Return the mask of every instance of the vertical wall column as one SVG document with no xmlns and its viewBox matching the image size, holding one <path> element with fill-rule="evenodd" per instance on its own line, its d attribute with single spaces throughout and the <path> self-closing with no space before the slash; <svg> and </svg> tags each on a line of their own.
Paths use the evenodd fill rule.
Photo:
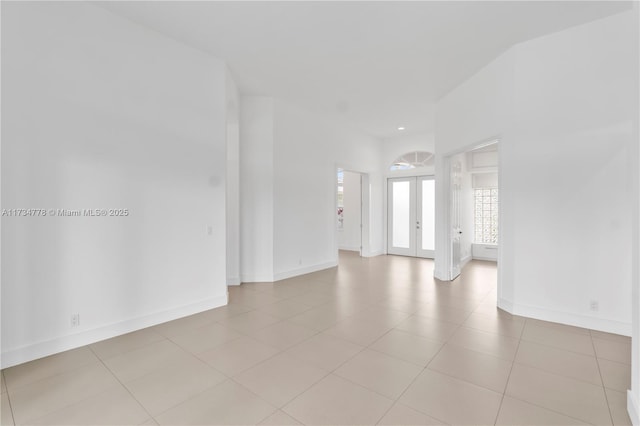
<svg viewBox="0 0 640 426">
<path fill-rule="evenodd" d="M 634 2 L 633 6 L 634 24 L 634 51 L 637 55 L 634 62 L 635 87 L 633 88 L 635 96 L 635 112 L 633 122 L 633 142 L 630 147 L 632 151 L 630 156 L 632 176 L 632 309 L 632 367 L 631 388 L 628 392 L 627 405 L 627 410 L 634 426 L 640 424 L 640 299 L 640 145 L 640 85 L 637 77 L 640 70 L 640 6 L 638 2 Z"/>
<path fill-rule="evenodd" d="M 242 107 L 240 117 L 241 124 L 240 145 L 240 215 L 241 219 L 240 232 L 240 246 L 241 282 L 272 282 L 274 277 L 273 261 L 274 243 L 274 107 L 273 98 L 252 96 L 243 96 L 241 100 Z"/>
<path fill-rule="evenodd" d="M 240 274 L 240 156 L 239 94 L 238 90 L 228 68 L 226 74 L 226 114 L 227 118 L 226 135 L 227 148 L 226 153 L 226 249 L 227 253 L 226 260 L 227 269 L 226 274 L 227 285 L 240 285 Z"/>
</svg>

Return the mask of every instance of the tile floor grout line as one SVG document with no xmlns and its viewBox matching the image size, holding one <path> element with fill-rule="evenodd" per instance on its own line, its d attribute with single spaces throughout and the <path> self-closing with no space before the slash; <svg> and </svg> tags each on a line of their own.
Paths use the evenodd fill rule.
<svg viewBox="0 0 640 426">
<path fill-rule="evenodd" d="M 550 408 L 531 401 L 526 400 L 516 396 L 508 395 L 510 399 L 511 398 L 535 407 L 557 414 L 561 416 L 567 417 L 582 423 L 583 424 L 588 425 L 592 423 L 590 423 L 576 417 L 559 411 L 555 409 Z"/>
<path fill-rule="evenodd" d="M 108 390 L 103 390 L 93 395 L 87 396 L 79 400 L 63 406 L 59 407 L 40 416 L 34 419 L 29 420 L 34 421 L 49 415 L 70 407 L 78 403 L 86 401 L 86 400 L 104 393 Z M 89 367 L 91 364 L 91 362 L 73 369 L 58 373 L 43 378 L 28 384 L 23 385 L 19 386 L 19 389 L 25 387 L 33 385 L 45 380 L 46 380 L 76 371 L 82 368 Z M 14 415 L 9 393 L 9 389 L 7 387 L 7 396 L 9 399 L 13 420 L 15 425 L 15 415 Z M 96 356 L 100 362 L 96 362 L 93 364 L 98 365 L 102 363 L 100 359 Z M 109 374 L 113 374 L 108 368 Z M 87 347 L 90 345 L 86 345 Z"/>
<path fill-rule="evenodd" d="M 123 387 L 139 405 L 148 415 L 151 418 L 155 419 L 151 413 L 147 409 L 133 394 L 130 390 L 117 376 L 105 363 L 94 351 L 89 345 L 89 348 L 99 360 L 102 364 L 122 387 Z"/>
<path fill-rule="evenodd" d="M 11 416 L 12 423 L 15 425 L 15 418 L 11 401 L 11 398 L 7 384 L 6 379 L 4 376 L 4 370 L 0 370 L 0 374 L 2 375 L 3 382 L 5 385 L 5 391 L 7 395 L 7 399 L 9 403 L 9 408 Z"/>
<path fill-rule="evenodd" d="M 395 400 L 393 405 L 381 416 L 377 423 L 381 421 L 394 406 L 399 403 L 399 402 L 402 397 L 406 392 L 427 369 L 431 362 L 435 359 L 445 346 L 447 342 L 444 342 L 435 354 L 431 358 L 423 368 L 409 384 L 400 394 Z M 412 407 L 409 407 L 421 413 L 433 418 L 446 424 L 448 423 L 438 418 L 432 416 L 432 415 L 416 409 Z"/>
<path fill-rule="evenodd" d="M 336 371 L 348 362 L 369 348 L 367 346 L 363 346 L 348 340 L 336 336 L 328 335 L 335 338 L 362 347 L 359 351 L 353 355 L 349 357 L 337 366 L 331 370 L 326 370 L 328 373 L 319 380 L 315 382 L 310 386 L 295 396 L 281 407 L 279 409 L 283 411 L 284 407 L 292 402 L 304 393 L 306 392 L 321 381 L 331 375 L 334 375 L 340 378 L 348 381 L 371 392 L 373 392 L 388 399 L 392 399 L 387 396 L 381 394 L 360 384 L 354 382 L 346 378 L 339 375 L 335 374 L 335 370 Z M 292 416 L 296 420 L 303 424 L 304 423 Z M 320 367 L 316 367 L 318 368 L 325 370 L 324 369 Z M 290 415 L 289 413 L 285 411 L 286 414 Z M 387 331 L 385 335 L 388 333 Z"/>
<path fill-rule="evenodd" d="M 564 374 L 551 371 L 545 369 L 540 367 L 528 364 L 514 360 L 514 364 L 525 367 L 529 369 L 535 370 L 559 377 L 560 378 L 572 380 L 580 383 L 584 385 L 589 385 L 593 386 L 600 387 L 600 385 L 583 379 L 570 376 Z"/>
<path fill-rule="evenodd" d="M 611 421 L 611 425 L 615 425 L 613 415 L 604 383 L 604 379 L 603 378 L 599 359 L 596 350 L 591 333 L 589 335 L 592 345 L 594 352 L 600 378 L 602 386 L 602 390 L 604 394 L 605 400 Z"/>
<path fill-rule="evenodd" d="M 232 376 L 231 380 L 238 385 L 242 387 L 270 405 L 276 407 L 276 411 L 280 410 L 284 411 L 283 408 L 292 402 L 304 393 L 310 389 L 321 381 L 333 373 L 326 371 L 328 370 L 322 370 L 327 373 L 290 399 L 281 406 L 278 406 L 272 403 L 245 386 L 241 383 L 237 381 Z M 262 421 L 274 413 L 272 413 L 259 421 Z"/>
<path fill-rule="evenodd" d="M 305 423 L 297 418 L 295 416 L 288 412 L 284 410 L 284 405 L 283 407 L 278 409 L 277 411 L 281 411 L 282 412 L 293 419 L 301 425 L 305 425 Z M 266 418 L 261 420 L 262 423 L 268 417 L 267 417 Z M 269 417 L 274 414 L 272 413 Z"/>
<path fill-rule="evenodd" d="M 321 333 L 319 332 L 302 341 L 284 349 L 278 348 L 268 344 L 260 341 L 250 336 L 244 336 L 258 343 L 269 347 L 277 351 L 276 353 L 269 357 L 262 360 L 257 363 L 250 366 L 233 374 L 228 376 L 228 377 L 232 379 L 237 376 L 253 368 L 263 364 L 279 355 L 283 354 L 290 349 L 298 345 L 307 341 Z M 203 360 L 203 362 L 208 363 Z"/>
<path fill-rule="evenodd" d="M 450 338 L 457 333 L 462 326 L 461 324 L 458 324 L 458 326 L 452 334 L 443 342 L 441 346 L 431 359 L 426 364 L 421 372 L 416 378 L 420 375 L 426 370 L 427 370 L 429 366 L 442 350 L 449 342 Z M 398 398 L 397 401 L 403 396 L 406 391 L 415 381 L 415 378 L 410 385 L 406 388 Z M 433 371 L 435 370 L 430 370 Z M 444 373 L 439 373 L 442 374 Z M 448 376 L 451 377 L 453 376 Z"/>
<path fill-rule="evenodd" d="M 500 340 L 504 338 L 514 338 L 514 335 L 506 335 L 499 332 L 494 332 L 500 327 L 493 327 L 491 331 L 481 329 L 477 329 L 467 324 L 472 315 L 477 314 L 491 318 L 486 301 L 491 295 L 489 291 L 477 304 L 473 299 L 460 298 L 457 292 L 455 297 L 450 295 L 454 292 L 447 291 L 428 295 L 430 303 L 437 303 L 439 297 L 446 298 L 446 303 L 444 306 L 456 309 L 452 304 L 458 302 L 465 306 L 470 306 L 475 303 L 475 306 L 465 318 L 462 322 L 443 321 L 442 319 L 434 318 L 420 314 L 420 309 L 411 313 L 381 304 L 390 299 L 389 297 L 382 297 L 378 298 L 378 295 L 389 294 L 389 283 L 384 284 L 383 281 L 372 283 L 368 290 L 363 286 L 356 288 L 368 291 L 365 304 L 357 303 L 349 308 L 349 302 L 345 305 L 348 311 L 354 310 L 350 315 L 341 317 L 337 322 L 333 323 L 330 327 L 319 330 L 315 328 L 309 328 L 305 325 L 296 323 L 290 319 L 316 309 L 329 309 L 336 306 L 336 300 L 340 300 L 341 295 L 348 298 L 347 302 L 351 301 L 352 293 L 341 293 L 337 288 L 344 289 L 348 287 L 332 285 L 320 288 L 312 288 L 301 280 L 300 285 L 305 287 L 306 292 L 293 296 L 288 296 L 287 298 L 273 297 L 276 300 L 264 305 L 257 307 L 238 304 L 237 305 L 249 310 L 244 312 L 206 323 L 194 328 L 188 327 L 178 335 L 181 335 L 212 324 L 218 324 L 233 331 L 246 338 L 274 349 L 276 353 L 252 366 L 237 373 L 236 376 L 273 358 L 283 354 L 287 354 L 288 351 L 322 334 L 341 341 L 353 343 L 359 347 L 359 350 L 352 355 L 348 357 L 323 376 L 293 397 L 280 408 L 276 408 L 272 413 L 259 421 L 264 421 L 271 416 L 279 412 L 289 415 L 283 408 L 288 405 L 322 381 L 332 375 L 361 388 L 385 398 L 394 401 L 378 420 L 379 423 L 396 405 L 407 406 L 399 401 L 415 383 L 418 378 L 427 370 L 432 371 L 429 367 L 442 352 L 445 345 L 450 345 L 462 348 L 471 352 L 474 352 L 495 358 L 504 360 L 506 359 L 489 353 L 483 352 L 477 349 L 478 345 L 474 346 L 472 345 L 464 346 L 451 343 L 452 336 L 459 332 L 463 328 L 470 329 L 476 332 L 490 334 Z M 276 324 L 284 322 L 299 326 L 314 333 L 305 338 L 283 348 L 277 348 L 264 343 L 249 335 L 245 335 L 244 332 L 238 331 L 230 327 L 222 321 L 235 316 L 250 312 L 258 312 L 273 316 L 260 308 L 278 303 L 298 297 L 303 297 L 308 294 L 307 300 L 311 297 L 310 293 L 318 291 L 326 293 L 334 299 L 332 299 L 320 305 L 313 306 L 306 310 L 286 318 L 274 317 L 280 320 Z M 343 337 L 334 335 L 327 333 L 327 330 L 339 323 L 350 318 L 356 318 L 364 312 L 369 311 L 375 314 L 377 308 L 379 312 L 394 311 L 401 312 L 408 316 L 403 321 L 414 316 L 426 317 L 428 321 L 436 323 L 443 322 L 455 324 L 456 326 L 451 334 L 442 342 L 437 341 L 425 336 L 420 335 L 396 328 L 402 321 L 395 324 L 389 328 L 371 342 L 369 342 L 365 345 L 361 345 Z M 335 372 L 367 350 L 369 350 L 408 364 L 414 365 L 420 368 L 419 372 L 402 391 L 397 398 L 392 398 L 337 374 Z M 375 344 L 393 331 L 404 333 L 414 338 L 421 338 L 440 346 L 429 359 L 425 366 L 411 362 L 392 354 L 376 350 L 372 348 Z M 553 375 L 578 382 L 582 382 L 603 388 L 605 395 L 605 399 L 611 420 L 613 422 L 613 412 L 606 393 L 607 389 L 604 385 L 603 377 L 601 369 L 601 359 L 596 356 L 578 352 L 555 346 L 533 341 L 531 343 L 547 347 L 551 347 L 557 350 L 578 355 L 594 357 L 596 360 L 600 377 L 600 384 L 595 384 L 572 377 L 559 374 L 540 368 L 516 362 L 516 359 L 523 342 L 531 342 L 522 338 L 525 333 L 528 319 L 524 318 L 524 324 L 520 330 L 515 355 L 510 361 L 511 365 L 504 388 L 494 423 L 496 423 L 501 412 L 509 383 L 516 364 L 525 366 L 532 369 L 545 372 L 548 374 Z M 222 382 L 216 384 L 177 404 L 178 405 L 182 404 L 213 388 L 229 382 L 234 383 L 257 397 L 260 401 L 266 401 L 254 392 L 248 389 L 236 381 L 235 377 L 222 372 L 216 369 L 214 365 L 207 362 L 194 353 L 186 349 L 174 341 L 175 336 L 171 337 L 158 333 L 163 340 L 167 340 L 179 348 L 183 352 L 200 361 L 207 365 L 207 367 L 217 372 L 221 373 Z M 543 328 L 562 333 L 572 333 L 576 335 L 588 335 L 595 355 L 595 348 L 596 340 L 609 340 L 600 338 L 596 339 L 590 329 L 588 334 L 578 333 L 574 331 L 558 329 L 537 324 L 532 321 L 529 325 L 537 325 Z M 109 368 L 101 357 L 99 357 L 94 349 L 87 345 L 96 359 L 102 363 L 112 376 L 115 376 L 116 381 L 128 391 L 136 402 L 149 414 L 148 410 L 133 396 L 127 387 Z M 495 390 L 484 387 L 460 378 L 437 371 L 437 373 L 451 378 L 462 383 L 467 383 L 471 385 L 497 393 Z M 572 418 L 574 417 L 549 408 L 514 397 L 509 397 L 522 401 L 532 406 Z M 247 288 L 242 291 L 248 294 L 247 299 L 257 303 L 262 295 L 256 296 L 247 292 L 261 293 L 255 288 Z M 336 283 L 335 273 L 333 278 L 329 275 L 326 276 L 326 283 Z M 429 417 L 431 415 L 422 411 L 424 408 L 419 410 L 409 406 L 412 409 Z M 312 365 L 303 358 L 293 357 L 308 365 Z M 401 287 L 410 291 L 413 287 L 413 282 L 411 285 Z M 376 274 L 380 272 L 371 270 L 368 274 Z M 304 303 L 296 301 L 301 306 L 309 306 Z M 611 360 L 609 361 L 627 365 L 618 361 Z M 155 415 L 148 418 L 156 421 Z M 413 354 L 417 351 L 411 350 L 407 353 Z M 391 389 L 387 386 L 380 389 L 386 390 Z M 234 305 L 231 301 L 231 297 L 228 305 Z M 267 298 L 274 295 L 267 293 Z M 299 421 L 296 417 L 291 416 L 294 420 Z M 266 328 L 272 325 L 270 324 L 261 328 Z M 415 349 L 415 345 L 411 345 L 411 349 Z M 224 341 L 219 347 L 226 344 Z M 424 296 L 421 292 L 420 299 Z M 375 302 L 369 303 L 371 300 L 375 300 Z M 4 378 L 4 370 L 1 372 Z M 272 404 L 267 402 L 269 406 L 273 406 Z M 11 400 L 9 404 L 12 409 Z M 356 304 L 360 308 L 355 308 Z M 320 367 L 321 370 L 328 371 Z M 13 409 L 11 413 L 13 419 Z M 403 277 L 402 282 L 406 281 Z M 443 331 L 439 329 L 435 331 Z"/>
<path fill-rule="evenodd" d="M 500 414 L 506 393 L 509 383 L 515 364 L 515 360 L 517 357 L 520 346 L 522 340 L 518 338 L 518 343 L 515 351 L 513 360 L 511 362 L 511 367 L 509 371 L 509 374 L 505 383 L 500 402 L 493 424 L 496 425 Z M 524 331 L 524 326 L 523 329 Z"/>
<path fill-rule="evenodd" d="M 583 352 L 579 352 L 577 351 L 564 348 L 546 343 L 541 342 L 528 339 L 522 339 L 522 338 L 519 340 L 526 342 L 537 344 L 543 346 L 554 349 L 559 350 L 565 351 L 574 354 L 593 357 L 597 357 L 594 351 L 594 355 L 587 354 Z"/>
<path fill-rule="evenodd" d="M 179 402 L 176 404 L 169 407 L 158 413 L 154 416 L 151 416 L 155 422 L 159 424 L 156 418 L 181 405 L 198 397 L 204 393 L 209 391 L 215 388 L 220 386 L 229 381 L 232 380 L 230 377 L 225 376 L 226 379 L 195 394 L 184 400 Z"/>
<path fill-rule="evenodd" d="M 101 359 L 91 351 L 92 355 L 97 359 L 94 361 L 79 365 L 67 370 L 61 371 L 38 379 L 18 386 L 13 390 L 18 390 L 24 387 L 33 385 L 42 381 L 46 380 L 65 374 L 67 374 L 73 371 L 89 366 L 92 362 L 95 363 Z M 9 369 L 27 364 L 32 362 L 36 362 L 50 357 L 54 357 L 63 354 L 67 352 L 73 351 L 87 347 L 88 349 L 91 344 L 86 345 L 82 346 L 46 356 L 44 357 L 25 362 L 24 364 L 20 364 L 2 369 L 2 372 Z M 7 387 L 7 391 L 10 389 L 5 379 L 5 386 Z"/>
</svg>

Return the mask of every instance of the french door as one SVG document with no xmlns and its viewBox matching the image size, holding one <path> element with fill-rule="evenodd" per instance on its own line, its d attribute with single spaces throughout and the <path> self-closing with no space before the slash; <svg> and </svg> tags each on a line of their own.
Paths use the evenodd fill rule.
<svg viewBox="0 0 640 426">
<path fill-rule="evenodd" d="M 435 188 L 433 176 L 422 176 L 420 177 L 394 178 L 388 179 L 388 244 L 387 253 L 392 254 L 428 258 L 434 258 L 435 242 Z"/>
</svg>

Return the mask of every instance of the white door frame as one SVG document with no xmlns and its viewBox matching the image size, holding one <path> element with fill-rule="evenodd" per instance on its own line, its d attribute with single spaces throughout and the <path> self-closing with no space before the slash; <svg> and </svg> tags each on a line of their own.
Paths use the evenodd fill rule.
<svg viewBox="0 0 640 426">
<path fill-rule="evenodd" d="M 443 202 L 440 210 L 442 216 L 436 215 L 436 227 L 441 227 L 445 230 L 444 237 L 441 241 L 441 247 L 435 251 L 439 261 L 442 260 L 442 269 L 434 271 L 434 274 L 437 279 L 444 281 L 451 281 L 456 278 L 452 270 L 452 236 L 451 199 L 452 190 L 451 183 L 451 166 L 452 158 L 456 155 L 477 149 L 496 143 L 498 144 L 498 181 L 499 188 L 501 188 L 502 176 L 502 157 L 501 153 L 502 145 L 501 143 L 502 137 L 499 135 L 453 151 L 451 151 L 442 157 L 442 173 L 436 178 L 441 181 L 442 196 L 440 197 L 436 193 L 436 199 L 441 198 Z M 498 294 L 500 295 L 502 271 L 502 250 L 498 248 L 497 279 Z M 504 241 L 502 233 L 503 226 L 499 225 L 503 217 L 503 204 L 501 201 L 498 206 L 498 214 L 499 220 L 498 233 L 499 248 L 503 241 Z"/>
<path fill-rule="evenodd" d="M 422 195 L 423 194 L 422 187 L 423 189 L 422 182 L 427 180 L 435 182 L 435 176 L 432 175 L 416 176 L 416 190 L 417 194 L 416 201 L 417 205 L 416 214 L 416 223 L 419 223 L 419 228 L 424 228 L 425 223 L 421 220 L 423 215 L 422 208 L 423 204 Z M 422 249 L 422 240 L 423 232 L 417 232 L 416 243 L 416 256 L 421 258 L 434 259 L 435 255 L 435 248 L 432 250 L 426 250 Z M 433 207 L 435 213 L 435 193 L 432 201 L 434 205 Z M 434 224 L 434 234 L 435 232 L 435 222 Z"/>
<path fill-rule="evenodd" d="M 365 257 L 371 257 L 370 228 L 370 206 L 371 194 L 370 177 L 368 173 L 361 171 L 356 168 L 340 163 L 335 163 L 333 170 L 331 191 L 334 201 L 334 208 L 331 214 L 331 221 L 333 225 L 334 233 L 334 243 L 335 261 L 338 261 L 339 254 L 338 239 L 337 234 L 338 232 L 336 224 L 337 200 L 337 173 L 339 169 L 352 173 L 356 173 L 360 175 L 361 212 L 361 230 L 360 235 L 361 241 L 360 256 Z"/>
</svg>

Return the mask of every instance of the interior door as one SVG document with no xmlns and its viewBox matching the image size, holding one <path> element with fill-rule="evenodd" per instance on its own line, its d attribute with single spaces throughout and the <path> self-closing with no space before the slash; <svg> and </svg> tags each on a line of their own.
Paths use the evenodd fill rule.
<svg viewBox="0 0 640 426">
<path fill-rule="evenodd" d="M 408 177 L 406 178 L 392 178 L 388 180 L 388 244 L 387 253 L 392 254 L 417 257 L 434 258 L 435 240 L 435 189 L 433 177 Z"/>
<path fill-rule="evenodd" d="M 451 230 L 451 264 L 450 279 L 452 280 L 459 276 L 461 271 L 460 262 L 461 264 L 461 237 L 462 231 L 461 227 L 460 208 L 461 178 L 462 164 L 458 161 L 452 161 L 451 166 L 451 172 L 450 176 L 451 180 L 450 208 L 451 218 L 450 216 Z"/>
<path fill-rule="evenodd" d="M 397 255 L 416 256 L 416 178 L 411 177 L 409 178 L 394 178 L 388 180 L 388 253 Z"/>
<path fill-rule="evenodd" d="M 435 258 L 435 182 L 433 177 L 417 177 L 417 219 L 416 256 L 426 258 Z"/>
</svg>

